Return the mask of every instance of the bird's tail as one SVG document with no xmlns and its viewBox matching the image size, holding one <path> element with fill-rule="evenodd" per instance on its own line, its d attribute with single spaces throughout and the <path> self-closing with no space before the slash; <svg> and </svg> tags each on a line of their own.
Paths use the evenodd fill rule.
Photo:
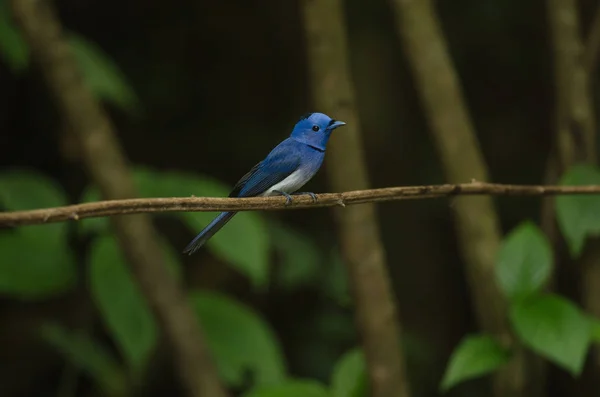
<svg viewBox="0 0 600 397">
<path fill-rule="evenodd" d="M 183 253 L 190 255 L 197 251 L 233 217 L 237 212 L 224 212 L 219 215 L 207 226 L 193 239 L 183 251 Z"/>
</svg>

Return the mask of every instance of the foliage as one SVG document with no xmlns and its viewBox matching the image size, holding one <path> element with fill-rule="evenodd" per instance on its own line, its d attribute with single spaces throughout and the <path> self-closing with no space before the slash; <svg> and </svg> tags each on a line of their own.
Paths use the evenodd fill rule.
<svg viewBox="0 0 600 397">
<path fill-rule="evenodd" d="M 0 292 L 24 299 L 41 299 L 65 293 L 73 288 L 76 282 L 76 268 L 73 255 L 68 245 L 68 223 L 63 223 L 45 224 L 0 231 L 0 250 L 2 257 L 0 264 Z M 66 205 L 66 197 L 52 180 L 34 172 L 22 170 L 14 170 L 0 175 L 0 205 L 7 210 L 22 210 Z"/>
<path fill-rule="evenodd" d="M 28 49 L 23 39 L 11 20 L 9 6 L 7 0 L 0 0 L 0 55 L 2 55 L 8 65 L 13 72 L 18 72 L 26 68 L 29 61 L 29 56 Z"/>
<path fill-rule="evenodd" d="M 71 331 L 53 323 L 43 326 L 41 336 L 111 395 L 122 395 L 144 373 L 158 342 L 159 332 L 154 316 L 140 291 L 110 231 L 107 218 L 83 220 L 78 225 L 79 236 L 96 235 L 90 248 L 88 280 L 92 296 L 106 328 L 119 351 L 123 364 L 100 342 L 86 333 Z M 239 388 L 246 385 L 248 373 L 252 374 L 253 386 L 245 396 L 309 395 L 339 397 L 359 397 L 367 394 L 367 381 L 362 352 L 356 348 L 343 355 L 333 369 L 330 385 L 326 387 L 315 381 L 289 378 L 278 338 L 261 316 L 248 306 L 217 292 L 195 290 L 190 293 L 190 300 L 203 327 L 210 350 L 216 361 L 220 376 L 229 386 Z M 549 242 L 541 230 L 533 222 L 525 221 L 507 234 L 498 253 L 495 270 L 497 282 L 509 301 L 508 317 L 519 342 L 576 376 L 580 374 L 591 343 L 600 341 L 600 320 L 588 317 L 575 304 L 560 296 L 544 293 L 544 287 L 552 272 L 553 257 Z M 209 250 L 235 267 L 263 289 L 268 283 L 268 258 L 271 245 L 280 258 L 281 266 L 272 282 L 286 291 L 316 287 L 343 306 L 349 302 L 345 273 L 337 250 L 325 256 L 313 239 L 278 223 L 270 223 L 268 229 L 258 214 L 240 214 L 239 218 L 215 237 L 216 242 L 208 245 Z M 0 266 L 0 288 L 3 293 L 24 299 L 41 299 L 70 291 L 75 286 L 77 275 L 72 252 L 68 244 L 69 223 L 55 223 L 7 230 L 0 233 L 0 245 L 5 259 Z M 452 354 L 440 387 L 444 392 L 460 383 L 498 370 L 509 360 L 513 346 L 505 346 L 492 336 L 479 334 L 466 336 Z M 0 204 L 9 211 L 65 205 L 67 201 L 63 192 L 50 179 L 30 171 L 14 170 L 0 175 Z M 136 186 L 146 196 L 183 196 L 192 191 L 200 195 L 223 196 L 227 191 L 226 186 L 209 178 L 138 168 L 135 173 Z M 562 230 L 580 252 L 586 236 L 594 233 L 594 223 L 563 221 Z M 567 197 L 556 210 L 581 220 L 594 210 L 591 202 L 576 201 L 581 198 Z M 163 251 L 171 276 L 178 278 L 182 276 L 179 253 L 163 240 Z M 178 214 L 177 216 L 196 231 L 210 221 L 214 215 L 203 213 Z M 562 179 L 568 182 L 589 181 L 594 172 L 579 167 Z M 87 201 L 99 199 L 97 191 L 92 186 L 83 194 Z"/>
<path fill-rule="evenodd" d="M 316 381 L 310 380 L 291 380 L 284 383 L 277 385 L 259 387 L 252 390 L 245 394 L 244 397 L 329 397 L 330 395 L 325 387 Z"/>
<path fill-rule="evenodd" d="M 85 82 L 93 93 L 100 99 L 130 113 L 136 113 L 140 107 L 139 101 L 133 89 L 122 72 L 108 54 L 104 53 L 102 49 L 90 40 L 74 33 L 69 33 L 68 40 L 72 53 L 76 60 Z M 0 54 L 14 73 L 23 72 L 29 65 L 29 50 L 19 31 L 12 22 L 8 5 L 6 0 L 0 0 Z"/>
<path fill-rule="evenodd" d="M 333 370 L 331 381 L 331 397 L 359 397 L 367 395 L 367 384 L 365 364 L 363 355 L 360 349 L 355 348 L 343 355 L 335 366 Z"/>
<path fill-rule="evenodd" d="M 89 278 L 90 291 L 106 325 L 122 352 L 132 372 L 136 374 L 142 372 L 156 344 L 158 332 L 153 316 L 144 298 L 134 280 L 114 238 L 109 236 L 99 238 L 95 241 L 91 251 Z"/>
<path fill-rule="evenodd" d="M 355 348 L 343 354 L 335 365 L 333 369 L 329 387 L 313 380 L 299 379 L 288 379 L 280 383 L 264 386 L 258 386 L 253 388 L 243 395 L 245 397 L 301 397 L 363 397 L 367 396 L 367 381 L 364 358 L 361 349 Z"/>
<path fill-rule="evenodd" d="M 104 219 L 99 222 L 81 222 L 77 224 L 82 230 L 96 234 L 90 247 L 88 279 L 91 294 L 106 328 L 119 351 L 125 365 L 120 364 L 99 341 L 84 333 L 69 331 L 57 325 L 47 325 L 41 330 L 43 339 L 52 345 L 75 365 L 85 371 L 103 389 L 114 395 L 125 393 L 126 385 L 139 379 L 144 373 L 158 342 L 159 331 L 154 316 L 139 289 L 115 240 L 108 227 L 108 222 Z M 224 380 L 232 386 L 240 386 L 244 383 L 246 371 L 253 373 L 255 386 L 279 384 L 286 379 L 286 364 L 276 336 L 261 316 L 250 308 L 222 294 L 198 290 L 191 293 L 190 298 L 207 336 L 207 342 Z M 54 223 L 49 225 L 25 227 L 0 232 L 0 245 L 5 259 L 0 266 L 0 284 L 3 292 L 16 297 L 41 298 L 71 290 L 76 284 L 76 271 L 72 253 L 67 244 L 69 223 Z M 57 206 L 67 204 L 64 193 L 49 179 L 33 172 L 13 171 L 0 175 L 0 203 L 5 209 L 16 210 Z M 145 170 L 135 175 L 149 194 L 172 194 L 182 186 L 193 187 L 200 185 L 200 195 L 212 191 L 216 196 L 224 192 L 223 186 L 217 182 L 170 173 L 155 174 Z M 257 215 L 239 218 L 238 233 L 249 233 L 248 241 L 256 245 L 253 256 L 251 248 L 241 263 L 252 277 L 266 281 L 268 241 L 262 234 L 262 222 Z M 163 253 L 171 275 L 181 279 L 181 256 L 163 241 Z M 227 250 L 226 256 L 235 260 L 242 258 L 242 251 L 231 253 L 238 245 L 223 241 L 220 247 Z M 225 238 L 240 238 L 234 233 L 225 233 Z M 93 198 L 95 192 L 89 191 L 86 195 Z M 185 221 L 194 216 L 183 216 Z"/>
<path fill-rule="evenodd" d="M 590 325 L 589 321 L 573 303 L 564 298 L 553 295 L 540 295 L 517 303 L 510 308 L 510 319 L 517 334 L 524 344 L 528 346 L 543 356 L 548 358 L 574 375 L 580 375 L 585 357 L 591 341 Z"/>
<path fill-rule="evenodd" d="M 99 46 L 88 39 L 76 34 L 69 34 L 69 42 L 73 54 L 83 75 L 85 82 L 89 88 L 98 98 L 110 103 L 119 108 L 134 114 L 139 110 L 139 101 L 133 89 L 122 72 L 114 62 Z"/>
<path fill-rule="evenodd" d="M 586 356 L 591 344 L 600 340 L 600 320 L 589 317 L 580 310 L 576 304 L 561 296 L 545 293 L 543 289 L 553 271 L 553 255 L 550 244 L 541 230 L 530 221 L 525 221 L 506 236 L 498 254 L 495 270 L 497 282 L 509 302 L 508 316 L 517 339 L 514 343 L 522 344 L 576 376 L 581 374 Z M 507 349 L 500 345 L 492 336 L 474 335 L 464 339 L 450 358 L 441 386 L 441 390 L 447 390 L 460 382 L 492 372 L 508 360 L 512 346 Z M 586 237 L 600 234 L 600 196 L 562 195 L 556 198 L 556 212 L 558 223 L 567 241 L 572 257 L 581 255 Z M 569 170 L 561 179 L 561 185 L 600 184 L 600 172 L 594 167 L 579 165 Z"/>
<path fill-rule="evenodd" d="M 268 280 L 269 241 L 265 223 L 258 214 L 248 212 L 240 213 L 212 238 L 206 244 L 207 249 L 216 256 L 224 260 L 250 279 L 256 287 L 265 288 Z M 134 179 L 140 197 L 183 197 L 193 195 L 216 197 L 228 196 L 229 190 L 224 184 L 207 177 L 173 172 L 162 172 L 139 167 L 134 169 Z M 207 225 L 215 215 L 207 212 L 185 212 L 173 214 L 183 221 L 196 233 Z M 82 232 L 97 232 L 104 233 L 108 231 L 108 221 L 105 217 L 82 220 Z M 90 187 L 83 193 L 82 202 L 96 201 L 100 199 L 99 191 L 94 187 Z"/>
<path fill-rule="evenodd" d="M 210 347 L 212 355 L 215 359 L 220 375 L 227 384 L 240 387 L 244 382 L 246 371 L 250 371 L 254 380 L 257 385 L 271 385 L 281 382 L 286 376 L 285 363 L 277 339 L 272 331 L 257 313 L 244 305 L 222 294 L 205 291 L 192 291 L 190 299 L 203 326 L 203 330 Z"/>
<path fill-rule="evenodd" d="M 585 239 L 589 236 L 598 236 L 600 233 L 600 195 L 562 195 L 556 198 L 556 210 L 557 220 L 563 234 L 567 242 L 572 256 L 577 258 L 583 250 Z M 560 185 L 573 185 L 600 184 L 600 171 L 595 167 L 584 165 L 578 165 L 571 168 L 561 179 Z"/>
<path fill-rule="evenodd" d="M 510 354 L 497 340 L 490 336 L 484 335 L 474 335 L 465 337 L 453 353 L 449 364 L 441 384 L 442 391 L 446 391 L 458 383 L 473 378 L 489 373 L 497 369 L 509 360 Z"/>
<path fill-rule="evenodd" d="M 540 291 L 550 276 L 553 258 L 550 246 L 542 231 L 532 222 L 525 222 L 508 234 L 500 250 L 498 260 L 495 269 L 498 282 L 504 293 L 510 300 L 515 301 L 536 293 Z"/>
</svg>

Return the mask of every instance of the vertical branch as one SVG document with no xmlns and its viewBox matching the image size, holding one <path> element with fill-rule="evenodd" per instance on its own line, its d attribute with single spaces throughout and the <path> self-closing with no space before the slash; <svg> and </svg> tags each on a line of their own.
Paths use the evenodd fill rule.
<svg viewBox="0 0 600 397">
<path fill-rule="evenodd" d="M 548 17 L 552 35 L 555 66 L 557 149 L 560 162 L 560 168 L 564 170 L 576 162 L 587 162 L 594 163 L 596 159 L 595 130 L 595 124 L 589 84 L 589 76 L 584 63 L 584 48 L 580 33 L 580 27 L 577 8 L 575 0 L 548 0 Z"/>
<path fill-rule="evenodd" d="M 600 8 L 597 9 L 586 50 L 582 38 L 576 0 L 548 0 L 548 16 L 553 42 L 555 71 L 556 109 L 556 138 L 557 156 L 559 160 L 558 170 L 561 174 L 576 163 L 596 164 L 597 159 L 595 130 L 596 124 L 591 91 L 590 74 L 595 65 L 600 39 Z M 600 239 L 589 239 L 577 267 L 581 272 L 583 302 L 586 309 L 596 316 L 600 316 Z M 600 353 L 596 350 L 594 356 L 595 371 L 600 370 Z"/>
<path fill-rule="evenodd" d="M 78 143 L 88 172 L 99 187 L 104 199 L 118 199 L 135 197 L 136 193 L 126 160 L 107 116 L 85 85 L 62 32 L 50 1 L 28 0 L 12 0 L 12 6 L 15 19 L 21 27 L 35 60 L 42 66 L 41 70 L 50 89 L 56 100 L 58 108 Z M 127 259 L 142 291 L 160 321 L 165 336 L 172 346 L 174 358 L 190 395 L 197 397 L 225 397 L 226 393 L 220 383 L 211 360 L 195 317 L 183 291 L 169 274 L 164 264 L 159 242 L 149 217 L 145 215 L 115 216 L 111 221 L 121 248 Z"/>
<path fill-rule="evenodd" d="M 586 42 L 585 51 L 585 66 L 590 78 L 596 67 L 598 58 L 598 53 L 600 50 L 600 3 L 596 7 L 591 25 L 591 27 L 588 38 Z"/>
<path fill-rule="evenodd" d="M 349 273 L 356 310 L 356 320 L 361 336 L 368 369 L 372 397 L 409 397 L 409 391 L 400 341 L 401 334 L 393 295 L 386 267 L 384 249 L 381 242 L 378 224 L 373 203 L 359 206 L 338 210 L 339 232 L 343 256 Z M 327 169 L 332 187 L 337 191 L 368 188 L 369 184 L 366 170 L 365 159 L 360 140 L 359 124 L 350 74 L 342 4 L 342 0 L 304 0 L 304 24 L 306 32 L 314 102 L 318 108 L 336 118 L 347 122 L 347 126 L 333 138 L 332 147 L 328 154 Z"/>
<path fill-rule="evenodd" d="M 467 110 L 456 72 L 453 67 L 443 35 L 431 0 L 393 0 L 391 3 L 396 16 L 398 33 L 405 47 L 424 109 L 428 117 L 432 134 L 449 182 L 463 182 L 471 180 L 487 181 L 489 173 L 478 144 L 475 132 Z M 466 271 L 476 315 L 480 326 L 487 332 L 514 343 L 506 318 L 507 304 L 496 283 L 494 270 L 495 258 L 501 239 L 500 223 L 491 198 L 487 197 L 456 198 L 454 207 L 460 247 L 466 266 Z M 494 384 L 496 396 L 529 396 L 532 391 L 526 392 L 526 383 L 536 381 L 527 371 L 528 363 L 524 350 L 514 345 L 516 352 L 512 361 L 497 374 Z"/>
</svg>

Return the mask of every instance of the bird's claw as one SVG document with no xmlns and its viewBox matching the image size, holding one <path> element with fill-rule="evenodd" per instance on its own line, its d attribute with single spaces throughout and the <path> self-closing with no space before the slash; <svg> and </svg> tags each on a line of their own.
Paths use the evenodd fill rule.
<svg viewBox="0 0 600 397">
<path fill-rule="evenodd" d="M 312 192 L 298 192 L 294 194 L 297 195 L 309 195 L 314 203 L 316 203 L 318 200 L 316 194 Z"/>
<path fill-rule="evenodd" d="M 292 197 L 288 193 L 277 190 L 272 191 L 283 196 L 286 198 L 285 206 L 289 206 L 292 202 L 293 201 Z"/>
</svg>

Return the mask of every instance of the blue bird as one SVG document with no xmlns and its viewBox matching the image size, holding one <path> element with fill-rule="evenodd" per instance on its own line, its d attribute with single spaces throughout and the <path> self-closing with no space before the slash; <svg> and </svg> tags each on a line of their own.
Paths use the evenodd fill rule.
<svg viewBox="0 0 600 397">
<path fill-rule="evenodd" d="M 318 171 L 323 161 L 327 144 L 333 130 L 346 124 L 344 122 L 335 120 L 322 113 L 309 113 L 301 118 L 295 126 L 290 136 L 274 148 L 265 159 L 257 164 L 238 181 L 228 197 L 247 197 L 281 195 L 286 196 L 286 206 L 292 202 L 291 194 L 295 192 L 308 182 Z M 183 252 L 191 255 L 199 249 L 231 219 L 237 212 L 222 212 L 190 242 Z M 304 192 L 299 194 L 308 194 L 316 201 L 314 193 Z"/>
</svg>

